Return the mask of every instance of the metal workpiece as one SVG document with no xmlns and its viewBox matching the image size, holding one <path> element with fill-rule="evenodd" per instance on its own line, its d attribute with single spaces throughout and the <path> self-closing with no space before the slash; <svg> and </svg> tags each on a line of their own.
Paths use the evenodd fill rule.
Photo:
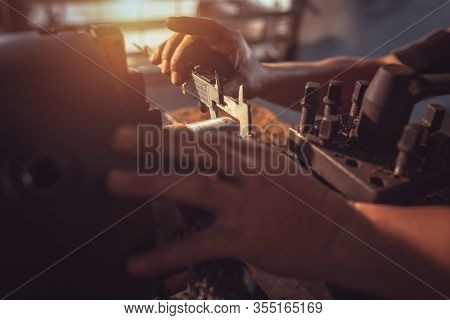
<svg viewBox="0 0 450 320">
<path fill-rule="evenodd" d="M 412 68 L 402 65 L 391 64 L 380 67 L 367 89 L 362 103 L 360 117 L 357 129 L 357 133 L 361 144 L 369 148 L 382 151 L 395 150 L 396 144 L 401 136 L 403 128 L 408 122 L 413 108 L 413 97 L 410 91 L 410 86 L 415 76 L 415 72 Z"/>
<path fill-rule="evenodd" d="M 397 149 L 410 153 L 418 152 L 421 146 L 421 144 L 424 128 L 421 124 L 412 123 L 405 126 L 400 140 L 397 145 Z"/>
<path fill-rule="evenodd" d="M 319 136 L 319 138 L 325 141 L 328 141 L 337 138 L 339 130 L 340 122 L 339 118 L 338 116 L 330 114 L 323 117 L 320 123 Z"/>
<path fill-rule="evenodd" d="M 312 131 L 302 130 L 303 126 L 311 121 L 306 115 L 302 115 L 300 128 L 289 128 L 287 154 L 312 171 L 322 181 L 349 199 L 355 201 L 405 205 L 450 185 L 450 136 L 440 130 L 445 114 L 445 109 L 438 105 L 429 105 L 420 125 L 408 123 L 413 105 L 417 98 L 431 92 L 435 92 L 434 88 L 420 87 L 418 79 L 423 78 L 408 67 L 397 65 L 387 65 L 381 67 L 370 84 L 366 81 L 357 81 L 353 92 L 351 109 L 348 113 L 336 115 L 330 106 L 340 105 L 340 94 L 343 86 L 338 82 L 331 83 L 325 100 L 327 107 L 321 120 L 314 122 L 314 128 L 319 128 Z M 427 77 L 436 80 L 432 83 L 438 83 L 441 93 L 445 77 Z M 308 110 L 306 101 L 302 101 L 302 110 Z M 306 91 L 313 86 L 307 86 Z"/>
<path fill-rule="evenodd" d="M 220 106 L 225 104 L 223 91 L 223 87 L 222 82 L 216 70 L 215 72 L 215 81 L 217 90 L 219 94 L 218 96 L 219 100 L 218 102 Z"/>
<path fill-rule="evenodd" d="M 397 176 L 402 176 L 406 174 L 409 168 L 409 166 L 413 164 L 414 160 L 416 160 L 420 157 L 422 145 L 423 138 L 425 129 L 422 125 L 413 123 L 405 126 L 400 140 L 397 145 L 398 153 L 395 166 L 394 173 Z"/>
<path fill-rule="evenodd" d="M 300 123 L 299 127 L 301 132 L 311 132 L 314 127 L 316 112 L 319 106 L 319 98 L 320 84 L 315 82 L 307 82 L 305 86 L 305 90 L 304 97 L 301 101 L 301 114 Z"/>
<path fill-rule="evenodd" d="M 191 73 L 191 77 L 182 86 L 182 90 L 183 94 L 191 96 L 202 104 L 204 109 L 207 108 L 212 119 L 223 117 L 231 118 L 239 129 L 240 136 L 244 138 L 251 134 L 251 106 L 244 100 L 244 86 L 240 85 L 237 99 L 224 95 L 223 90 L 222 81 L 217 72 L 211 72 L 203 69 L 197 65 Z M 217 127 L 218 123 L 214 123 L 214 126 Z"/>
<path fill-rule="evenodd" d="M 369 82 L 364 80 L 358 80 L 355 84 L 354 90 L 352 96 L 352 106 L 356 105 L 360 107 L 363 101 L 364 96 L 368 86 L 369 86 Z M 355 109 L 354 108 L 350 110 L 350 115 L 353 116 L 358 116 L 359 112 Z"/>
<path fill-rule="evenodd" d="M 422 119 L 422 125 L 429 129 L 429 133 L 433 133 L 441 129 L 445 116 L 446 112 L 446 110 L 442 105 L 434 104 L 430 104 L 427 108 L 426 112 L 423 118 Z"/>
<path fill-rule="evenodd" d="M 379 68 L 366 91 L 361 108 L 360 117 L 357 128 L 357 133 L 361 144 L 373 150 L 380 151 L 395 150 L 396 143 L 400 139 L 403 128 L 408 122 L 410 118 L 414 104 L 425 98 L 450 93 L 450 74 L 442 74 L 419 75 L 411 68 L 407 66 L 395 64 L 388 64 Z"/>
<path fill-rule="evenodd" d="M 325 103 L 324 114 L 325 116 L 330 114 L 332 115 L 336 115 L 339 108 L 342 104 L 342 102 L 341 98 L 343 85 L 342 81 L 336 80 L 331 80 L 329 83 L 327 95 L 323 98 L 324 105 Z"/>
<path fill-rule="evenodd" d="M 352 103 L 351 108 L 349 114 L 351 122 L 352 128 L 356 128 L 359 119 L 359 115 L 361 110 L 361 107 L 365 93 L 368 87 L 369 83 L 368 81 L 360 80 L 355 83 L 355 85 L 354 90 L 352 96 Z"/>
<path fill-rule="evenodd" d="M 103 24 L 101 25 L 90 25 L 87 31 L 91 36 L 94 41 L 96 41 L 99 46 L 105 53 L 105 58 L 111 71 L 115 74 L 126 74 L 128 70 L 125 45 L 124 36 L 121 30 L 114 25 Z"/>
<path fill-rule="evenodd" d="M 195 133 L 201 133 L 209 131 L 212 131 L 216 132 L 220 131 L 227 132 L 239 131 L 239 126 L 237 126 L 234 120 L 228 117 L 220 117 L 218 118 L 210 119 L 189 124 L 186 125 L 186 128 Z"/>
</svg>

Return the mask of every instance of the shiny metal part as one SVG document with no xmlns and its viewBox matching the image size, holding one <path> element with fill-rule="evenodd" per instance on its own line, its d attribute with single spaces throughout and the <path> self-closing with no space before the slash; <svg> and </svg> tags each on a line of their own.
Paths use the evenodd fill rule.
<svg viewBox="0 0 450 320">
<path fill-rule="evenodd" d="M 251 132 L 251 106 L 244 100 L 244 88 L 242 84 L 239 89 L 239 94 L 237 99 L 224 95 L 221 80 L 216 72 L 212 73 L 201 69 L 200 67 L 196 67 L 191 73 L 192 78 L 182 85 L 182 93 L 193 97 L 209 109 L 211 119 L 215 119 L 221 117 L 228 117 L 234 120 L 235 124 L 239 126 L 239 133 L 242 138 L 247 137 Z"/>
</svg>

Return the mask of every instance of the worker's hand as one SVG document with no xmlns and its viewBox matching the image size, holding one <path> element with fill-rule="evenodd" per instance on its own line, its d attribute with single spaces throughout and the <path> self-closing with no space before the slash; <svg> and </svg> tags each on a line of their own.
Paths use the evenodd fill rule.
<svg viewBox="0 0 450 320">
<path fill-rule="evenodd" d="M 341 224 L 346 222 L 352 212 L 346 201 L 308 175 L 302 175 L 297 163 L 273 148 L 251 141 L 212 134 L 208 139 L 192 139 L 174 134 L 168 142 L 147 144 L 147 150 L 163 154 L 163 161 L 152 161 L 161 165 L 171 163 L 177 168 L 183 167 L 183 173 L 160 174 L 151 176 L 139 176 L 134 172 L 116 170 L 110 173 L 108 180 L 109 191 L 119 197 L 149 198 L 158 196 L 204 208 L 213 213 L 214 221 L 208 228 L 187 238 L 130 259 L 127 267 L 134 276 L 150 276 L 215 258 L 229 257 L 241 260 L 261 269 L 284 276 L 299 277 L 325 277 L 320 261 L 327 256 L 327 247 L 339 229 L 329 219 Z M 136 129 L 124 128 L 117 133 L 115 144 L 116 152 L 136 154 Z M 149 149 L 148 145 L 157 145 L 157 150 Z"/>
<path fill-rule="evenodd" d="M 169 17 L 167 21 L 167 27 L 175 32 L 170 38 L 159 46 L 150 57 L 150 61 L 156 65 L 161 64 L 162 74 L 170 74 L 172 83 L 179 86 L 186 81 L 187 72 L 194 66 L 199 65 L 208 69 L 214 69 L 227 78 L 224 88 L 225 94 L 236 96 L 240 85 L 244 85 L 246 98 L 252 98 L 259 94 L 262 87 L 266 71 L 253 54 L 242 35 L 237 31 L 228 28 L 209 19 L 188 17 Z"/>
</svg>

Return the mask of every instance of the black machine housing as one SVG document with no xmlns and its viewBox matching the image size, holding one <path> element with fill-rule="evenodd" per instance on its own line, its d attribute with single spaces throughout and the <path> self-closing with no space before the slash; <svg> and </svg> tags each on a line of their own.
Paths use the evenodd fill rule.
<svg viewBox="0 0 450 320">
<path fill-rule="evenodd" d="M 288 146 L 288 153 L 310 168 L 321 179 L 349 199 L 356 201 L 393 204 L 410 204 L 417 199 L 431 193 L 450 186 L 450 137 L 440 130 L 446 109 L 438 105 L 429 105 L 421 123 L 408 123 L 411 115 L 414 103 L 426 97 L 450 93 L 450 75 L 418 75 L 409 67 L 398 65 L 385 65 L 380 68 L 371 82 L 361 81 L 356 82 L 350 113 L 344 114 L 336 114 L 341 103 L 340 98 L 343 83 L 339 81 L 330 81 L 327 95 L 324 99 L 325 109 L 324 114 L 318 121 L 316 115 L 319 104 L 318 98 L 319 84 L 311 83 L 306 84 L 305 95 L 301 107 L 302 112 L 300 126 L 289 129 Z"/>
<path fill-rule="evenodd" d="M 143 201 L 117 199 L 107 194 L 106 175 L 113 168 L 128 168 L 136 171 L 136 158 L 131 156 L 118 156 L 111 148 L 114 132 L 120 126 L 142 123 L 161 125 L 160 110 L 149 109 L 146 101 L 143 74 L 128 71 L 122 34 L 119 29 L 109 26 L 93 26 L 84 30 L 55 31 L 51 33 L 34 31 L 0 35 L 0 42 L 0 235 L 0 297 L 15 299 L 91 299 L 152 298 L 158 293 L 161 283 L 160 279 L 143 280 L 130 279 L 125 270 L 125 260 L 133 251 L 154 246 L 177 231 L 172 228 L 172 211 L 157 203 L 143 205 Z"/>
</svg>

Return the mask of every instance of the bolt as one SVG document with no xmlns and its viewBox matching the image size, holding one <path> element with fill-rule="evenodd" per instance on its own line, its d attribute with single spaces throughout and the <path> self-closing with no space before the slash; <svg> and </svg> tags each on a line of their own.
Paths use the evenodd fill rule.
<svg viewBox="0 0 450 320">
<path fill-rule="evenodd" d="M 415 155 L 419 153 L 421 144 L 423 139 L 424 129 L 423 125 L 417 124 L 407 124 L 404 128 L 401 138 L 397 145 L 397 148 L 399 152 L 397 156 L 395 168 L 394 173 L 397 176 L 401 176 L 405 175 L 410 168 Z"/>
<path fill-rule="evenodd" d="M 429 132 L 429 133 L 433 133 L 441 129 L 444 118 L 445 118 L 446 110 L 442 105 L 434 104 L 430 104 L 427 108 L 425 115 L 422 120 L 422 125 L 428 128 Z"/>
<path fill-rule="evenodd" d="M 325 116 L 322 118 L 319 132 L 319 138 L 320 138 L 326 141 L 331 140 L 337 136 L 340 122 L 338 116 L 329 114 L 329 115 Z"/>
<path fill-rule="evenodd" d="M 370 82 L 366 81 L 360 80 L 356 82 L 353 93 L 352 98 L 352 106 L 350 112 L 350 117 L 357 120 L 359 116 L 360 111 L 365 92 Z"/>
<path fill-rule="evenodd" d="M 342 81 L 336 80 L 331 80 L 329 84 L 327 96 L 323 98 L 325 105 L 324 115 L 330 115 L 328 114 L 334 115 L 337 113 L 337 109 L 342 105 L 341 97 L 343 85 Z"/>
<path fill-rule="evenodd" d="M 300 128 L 300 132 L 305 133 L 310 132 L 314 125 L 316 112 L 318 105 L 319 105 L 318 96 L 320 85 L 319 83 L 311 82 L 306 82 L 304 97 L 301 101 L 301 111 Z"/>
</svg>

